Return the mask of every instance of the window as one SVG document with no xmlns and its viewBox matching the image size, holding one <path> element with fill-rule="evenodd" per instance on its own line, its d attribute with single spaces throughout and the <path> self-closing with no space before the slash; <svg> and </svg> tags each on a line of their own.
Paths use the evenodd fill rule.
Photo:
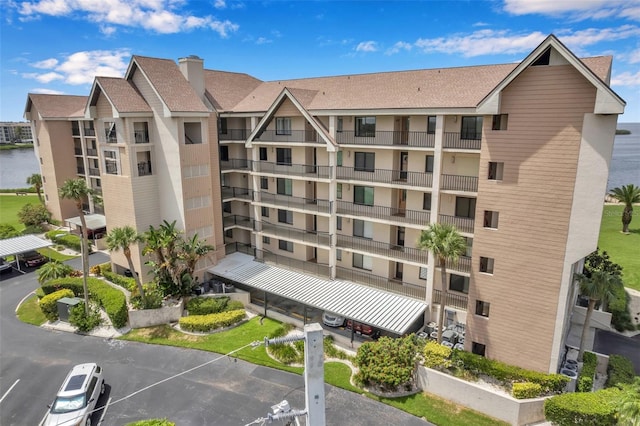
<svg viewBox="0 0 640 426">
<path fill-rule="evenodd" d="M 270 208 L 262 206 L 264 207 L 261 207 L 261 216 L 264 217 L 269 217 L 269 209 Z"/>
<path fill-rule="evenodd" d="M 270 237 L 264 236 L 263 235 L 262 240 L 263 244 L 270 244 Z"/>
<path fill-rule="evenodd" d="M 482 117 L 470 116 L 463 116 L 462 119 L 461 135 L 461 139 L 476 140 L 481 139 L 482 135 L 482 125 L 483 121 Z"/>
<path fill-rule="evenodd" d="M 476 303 L 476 307 L 475 314 L 478 315 L 485 317 L 489 317 L 490 305 L 490 303 L 479 300 L 477 300 Z"/>
<path fill-rule="evenodd" d="M 355 137 L 375 137 L 376 125 L 376 118 L 371 116 L 369 117 L 355 117 Z"/>
<path fill-rule="evenodd" d="M 337 120 L 337 132 L 343 132 L 343 117 L 338 117 Z"/>
<path fill-rule="evenodd" d="M 360 171 L 375 172 L 375 153 L 361 152 L 355 152 L 355 170 Z"/>
<path fill-rule="evenodd" d="M 427 121 L 428 119 L 427 128 L 427 133 L 430 134 L 435 134 L 436 126 L 436 116 L 428 116 Z"/>
<path fill-rule="evenodd" d="M 115 122 L 105 122 L 104 125 L 105 134 L 106 142 L 109 143 L 117 143 L 116 126 Z"/>
<path fill-rule="evenodd" d="M 279 135 L 291 135 L 291 118 L 287 117 L 277 117 L 276 120 L 276 134 Z"/>
<path fill-rule="evenodd" d="M 480 257 L 480 272 L 488 273 L 489 274 L 493 274 L 494 264 L 494 258 Z"/>
<path fill-rule="evenodd" d="M 220 118 L 219 127 L 219 133 L 225 135 L 228 133 L 227 123 L 227 119 L 226 117 L 222 117 Z"/>
<path fill-rule="evenodd" d="M 373 206 L 374 204 L 374 188 L 372 187 L 358 186 L 354 186 L 354 203 L 357 204 Z"/>
<path fill-rule="evenodd" d="M 484 214 L 484 218 L 483 225 L 485 228 L 498 229 L 499 212 L 493 211 L 489 211 L 485 210 Z"/>
<path fill-rule="evenodd" d="M 337 186 L 337 193 L 336 195 L 337 199 L 342 199 L 342 194 L 343 188 L 341 183 L 338 183 Z"/>
<path fill-rule="evenodd" d="M 449 290 L 461 292 L 467 294 L 469 293 L 469 277 L 454 274 L 450 274 Z"/>
<path fill-rule="evenodd" d="M 203 144 L 202 133 L 202 127 L 200 122 L 184 122 L 184 128 L 185 144 Z"/>
<path fill-rule="evenodd" d="M 472 353 L 477 355 L 484 356 L 485 356 L 486 346 L 486 345 L 475 342 L 472 342 Z"/>
<path fill-rule="evenodd" d="M 336 224 L 337 230 L 342 230 L 342 218 L 341 216 L 337 216 L 336 220 Z"/>
<path fill-rule="evenodd" d="M 260 147 L 259 150 L 259 157 L 260 161 L 267 161 L 267 148 L 265 147 Z"/>
<path fill-rule="evenodd" d="M 284 240 L 279 240 L 279 249 L 282 250 L 290 252 L 292 252 L 294 251 L 294 247 L 292 242 Z"/>
<path fill-rule="evenodd" d="M 289 148 L 276 148 L 277 160 L 277 164 L 280 165 L 291 165 L 292 163 L 292 158 L 291 149 Z"/>
<path fill-rule="evenodd" d="M 281 178 L 277 178 L 277 194 L 291 196 L 292 194 L 292 181 L 291 179 Z"/>
<path fill-rule="evenodd" d="M 228 146 L 220 146 L 220 160 L 223 161 L 229 161 L 229 151 Z"/>
<path fill-rule="evenodd" d="M 343 166 L 343 151 L 338 151 L 337 153 L 337 157 L 336 162 L 337 160 L 337 166 Z"/>
<path fill-rule="evenodd" d="M 224 202 L 223 205 L 223 212 L 227 213 L 231 213 L 232 211 L 232 209 L 231 202 Z"/>
<path fill-rule="evenodd" d="M 423 196 L 423 210 L 431 211 L 432 199 L 432 194 L 430 193 L 424 193 Z"/>
<path fill-rule="evenodd" d="M 336 252 L 336 259 L 339 261 L 343 260 L 342 259 L 342 251 L 341 249 L 337 249 Z"/>
<path fill-rule="evenodd" d="M 499 115 L 493 115 L 492 126 L 492 130 L 507 130 L 508 114 L 501 114 Z"/>
<path fill-rule="evenodd" d="M 278 209 L 278 222 L 283 223 L 289 224 L 293 224 L 293 212 L 288 210 Z"/>
<path fill-rule="evenodd" d="M 260 177 L 260 188 L 263 189 L 268 190 L 269 186 L 268 182 L 268 178 L 266 177 Z"/>
<path fill-rule="evenodd" d="M 551 48 L 549 48 L 544 52 L 530 65 L 532 66 L 536 66 L 549 65 L 550 61 L 550 54 Z"/>
<path fill-rule="evenodd" d="M 374 223 L 358 219 L 353 219 L 353 236 L 370 239 L 374 238 L 373 237 L 373 224 Z"/>
<path fill-rule="evenodd" d="M 366 256 L 358 253 L 354 253 L 353 256 L 353 267 L 370 271 L 372 270 L 373 260 L 370 256 Z"/>
<path fill-rule="evenodd" d="M 502 162 L 489 162 L 488 173 L 488 179 L 491 180 L 497 180 L 501 181 L 503 178 L 504 163 Z"/>
<path fill-rule="evenodd" d="M 475 218 L 476 200 L 475 198 L 461 197 L 456 197 L 456 205 L 455 216 L 460 217 L 471 218 Z"/>
<path fill-rule="evenodd" d="M 226 238 L 233 238 L 233 229 L 227 229 L 224 234 Z"/>
<path fill-rule="evenodd" d="M 432 155 L 427 155 L 426 157 L 425 172 L 428 173 L 433 173 L 434 169 L 434 156 Z"/>
<path fill-rule="evenodd" d="M 424 267 L 420 267 L 419 270 L 419 279 L 424 280 L 426 280 L 428 276 L 428 268 Z"/>
</svg>

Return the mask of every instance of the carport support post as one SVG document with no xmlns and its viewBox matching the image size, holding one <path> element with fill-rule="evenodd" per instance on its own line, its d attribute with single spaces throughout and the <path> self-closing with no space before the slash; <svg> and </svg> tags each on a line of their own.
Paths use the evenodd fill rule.
<svg viewBox="0 0 640 426">
<path fill-rule="evenodd" d="M 313 323 L 304 326 L 305 342 L 304 358 L 305 364 L 304 376 L 305 380 L 305 401 L 307 414 L 308 426 L 325 426 L 325 406 L 324 383 L 324 363 L 323 330 L 319 323 Z"/>
<path fill-rule="evenodd" d="M 264 295 L 264 315 L 263 315 L 266 319 L 267 315 L 267 294 L 268 294 L 265 290 Z"/>
</svg>

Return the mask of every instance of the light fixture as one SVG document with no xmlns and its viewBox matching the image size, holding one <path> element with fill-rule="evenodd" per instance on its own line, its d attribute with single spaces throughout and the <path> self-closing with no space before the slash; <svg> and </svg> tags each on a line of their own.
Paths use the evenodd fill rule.
<svg viewBox="0 0 640 426">
<path fill-rule="evenodd" d="M 456 159 L 455 155 L 451 157 L 451 163 L 455 163 Z"/>
</svg>

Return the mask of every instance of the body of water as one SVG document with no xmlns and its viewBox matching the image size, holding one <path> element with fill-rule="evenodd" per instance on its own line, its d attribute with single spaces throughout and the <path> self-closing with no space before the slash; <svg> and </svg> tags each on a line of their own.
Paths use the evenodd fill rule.
<svg viewBox="0 0 640 426">
<path fill-rule="evenodd" d="M 610 189 L 628 184 L 634 184 L 640 187 L 640 123 L 618 123 L 618 129 L 625 129 L 631 131 L 631 135 L 617 135 L 615 139 L 607 188 Z M 40 173 L 38 161 L 32 149 L 11 150 L 0 151 L 0 189 L 27 187 L 26 180 L 31 174 Z"/>
</svg>

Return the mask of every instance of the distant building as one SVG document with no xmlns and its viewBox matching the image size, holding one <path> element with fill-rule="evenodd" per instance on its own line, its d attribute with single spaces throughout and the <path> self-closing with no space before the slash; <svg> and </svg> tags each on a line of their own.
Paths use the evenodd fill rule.
<svg viewBox="0 0 640 426">
<path fill-rule="evenodd" d="M 577 296 L 572 274 L 583 269 L 584 257 L 596 248 L 617 119 L 626 103 L 609 88 L 612 57 L 578 58 L 552 35 L 519 63 L 263 82 L 246 74 L 207 70 L 198 56 L 172 60 L 133 56 L 124 78 L 97 77 L 88 97 L 29 94 L 25 115 L 37 137 L 36 152 L 40 160 L 47 203 L 58 220 L 77 215 L 71 202 L 58 199 L 57 188 L 68 178 L 81 177 L 102 194 L 107 227 L 130 225 L 143 232 L 167 219 L 191 236 L 195 234 L 216 247 L 215 253 L 197 265 L 200 281 L 214 277 L 251 292 L 253 303 L 274 306 L 306 320 L 327 311 L 397 336 L 423 327 L 424 317 L 436 319 L 445 285 L 449 291 L 446 307 L 447 322 L 465 330 L 464 349 L 489 357 L 538 371 L 556 371 L 564 356 Z M 436 222 L 454 224 L 467 240 L 467 251 L 456 264 L 446 265 L 450 282 L 442 283 L 432 255 L 415 248 L 421 231 Z M 148 279 L 140 247 L 133 251 L 135 267 Z M 116 269 L 126 268 L 124 257 L 114 253 Z M 101 213 L 100 207 L 87 200 L 86 211 Z"/>
<path fill-rule="evenodd" d="M 30 123 L 26 122 L 0 122 L 0 144 L 23 143 L 32 143 L 33 141 Z"/>
</svg>

